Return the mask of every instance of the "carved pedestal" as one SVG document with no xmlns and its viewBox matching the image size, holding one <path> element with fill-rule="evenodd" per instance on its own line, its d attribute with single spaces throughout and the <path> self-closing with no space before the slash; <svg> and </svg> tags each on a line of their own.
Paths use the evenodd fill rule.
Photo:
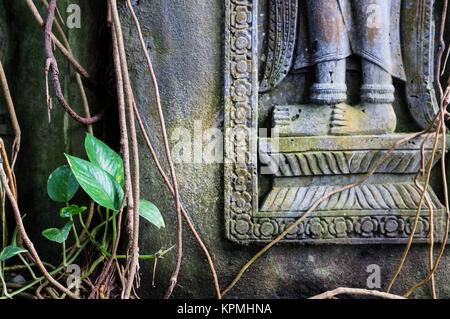
<svg viewBox="0 0 450 319">
<path fill-rule="evenodd" d="M 253 217 L 254 234 L 261 240 L 272 240 L 295 220 L 304 214 L 318 199 L 329 193 L 342 187 L 359 181 L 370 172 L 395 143 L 408 135 L 402 134 L 371 136 L 347 136 L 283 137 L 275 139 L 260 139 L 260 159 L 273 174 L 273 186 L 261 204 L 258 213 Z M 376 169 L 374 174 L 362 184 L 331 196 L 322 202 L 313 213 L 302 222 L 285 240 L 306 243 L 330 243 L 361 244 L 384 243 L 404 243 L 408 240 L 421 197 L 421 191 L 414 183 L 414 177 L 421 166 L 421 147 L 423 136 L 402 144 Z M 444 233 L 444 219 L 445 209 L 432 189 L 428 186 L 427 197 L 433 209 L 433 223 L 430 219 L 430 210 L 424 200 L 415 236 L 415 242 L 429 242 L 430 228 L 434 223 L 434 233 L 435 241 L 441 241 Z M 425 163 L 429 162 L 434 139 L 430 139 L 425 145 Z M 437 152 L 433 165 L 440 159 Z"/>
</svg>

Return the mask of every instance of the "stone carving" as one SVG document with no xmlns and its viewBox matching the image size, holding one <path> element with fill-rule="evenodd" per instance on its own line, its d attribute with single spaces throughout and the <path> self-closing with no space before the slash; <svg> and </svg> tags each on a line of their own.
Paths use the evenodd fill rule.
<svg viewBox="0 0 450 319">
<path fill-rule="evenodd" d="M 395 131 L 396 118 L 392 105 L 395 90 L 392 81 L 393 77 L 406 83 L 408 102 L 411 113 L 420 126 L 426 127 L 436 113 L 437 107 L 434 93 L 430 85 L 432 81 L 433 41 L 432 0 L 359 0 L 323 0 L 309 1 L 287 0 L 270 0 L 270 23 L 267 50 L 267 61 L 260 89 L 264 92 L 276 87 L 290 71 L 299 72 L 308 67 L 315 67 L 315 82 L 310 89 L 311 104 L 293 107 L 302 113 L 288 132 L 295 135 L 356 134 L 379 134 Z M 360 89 L 360 104 L 352 106 L 347 104 L 346 66 L 347 58 L 352 55 L 360 56 L 360 63 L 362 82 Z M 293 117 L 287 112 L 291 107 L 277 108 L 274 113 L 275 123 L 282 126 L 288 124 Z M 310 121 L 314 115 L 320 115 L 323 121 Z"/>
<path fill-rule="evenodd" d="M 260 160 L 266 164 L 275 163 L 279 164 L 278 170 L 274 172 L 274 176 L 282 176 L 286 177 L 297 176 L 331 175 L 368 173 L 375 165 L 387 152 L 387 150 L 360 150 L 356 151 L 332 151 L 310 152 L 286 153 L 269 153 L 270 155 L 261 154 Z M 407 173 L 412 174 L 417 172 L 421 167 L 421 158 L 417 156 L 417 152 L 413 150 L 396 150 L 376 169 L 375 173 Z M 431 151 L 425 151 L 425 158 L 429 158 Z M 435 158 L 436 161 L 440 158 Z"/>
<path fill-rule="evenodd" d="M 333 211 L 342 210 L 367 210 L 404 209 L 413 210 L 417 208 L 420 200 L 421 194 L 417 188 L 413 183 L 402 183 L 394 184 L 375 184 L 361 185 L 333 195 L 329 198 L 323 201 L 317 208 L 318 211 L 325 210 Z M 339 186 L 322 186 L 297 187 L 293 186 L 289 187 L 274 187 L 266 198 L 260 211 L 280 212 L 307 211 L 313 204 L 317 200 L 326 194 L 339 188 Z M 442 209 L 443 207 L 432 190 L 428 190 L 427 196 L 431 199 L 433 209 Z"/>
<path fill-rule="evenodd" d="M 250 0 L 226 0 L 226 17 L 225 40 L 226 44 L 225 57 L 226 61 L 225 72 L 225 118 L 224 129 L 225 141 L 224 145 L 225 153 L 225 216 L 228 222 L 227 233 L 228 238 L 234 238 L 231 223 L 239 216 L 250 216 L 257 212 L 258 193 L 257 186 L 257 161 L 256 152 L 257 146 L 256 141 L 252 141 L 252 137 L 257 137 L 257 96 L 258 92 L 256 59 L 257 49 L 256 31 L 257 7 L 256 1 Z"/>
<path fill-rule="evenodd" d="M 286 242 L 312 243 L 317 244 L 369 244 L 406 243 L 411 233 L 411 228 L 415 217 L 413 212 L 407 215 L 387 215 L 383 213 L 376 213 L 372 212 L 370 216 L 364 216 L 359 213 L 354 215 L 340 216 L 323 215 L 306 218 L 299 226 L 286 236 Z M 255 238 L 259 241 L 266 242 L 273 240 L 291 224 L 296 220 L 292 218 L 257 218 L 252 226 L 252 234 L 245 233 L 244 235 L 240 235 L 237 228 L 236 233 L 243 242 L 249 241 Z M 430 223 L 429 217 L 420 217 L 415 235 L 415 243 L 428 243 Z M 442 215 L 435 218 L 434 224 L 442 225 L 443 220 Z M 435 240 L 442 240 L 442 229 L 438 236 L 435 236 Z"/>
<path fill-rule="evenodd" d="M 225 204 L 226 234 L 229 239 L 240 244 L 271 241 L 305 212 L 317 199 L 331 191 L 358 180 L 373 168 L 375 164 L 404 134 L 395 133 L 398 109 L 393 107 L 399 97 L 404 99 L 402 112 L 408 112 L 419 128 L 427 127 L 436 113 L 437 105 L 432 83 L 434 29 L 433 0 L 320 0 L 310 1 L 288 0 L 226 0 L 225 53 Z M 403 243 L 407 241 L 420 199 L 420 191 L 413 182 L 414 175 L 421 166 L 420 150 L 423 140 L 421 136 L 400 147 L 376 170 L 374 175 L 362 185 L 332 196 L 323 203 L 282 241 L 304 243 L 343 243 L 348 244 Z M 273 104 L 273 124 L 278 137 L 258 137 L 258 114 L 260 98 L 277 90 L 283 94 L 282 81 L 296 84 L 291 75 L 301 72 L 314 79 L 312 85 L 305 88 L 302 81 L 298 91 L 306 91 L 310 101 L 302 104 Z M 432 201 L 435 223 L 435 241 L 443 240 L 443 221 L 444 208 L 430 187 L 426 196 Z M 427 242 L 430 230 L 430 213 L 424 204 L 415 242 Z M 361 79 L 355 104 L 349 101 L 348 68 L 359 73 Z M 424 143 L 425 163 L 429 160 L 433 141 Z M 271 188 L 262 194 L 258 179 L 270 181 Z M 259 22 L 267 24 L 267 34 L 260 34 L 264 28 Z M 269 171 L 269 177 L 261 175 L 263 167 Z M 258 45 L 260 39 L 265 39 L 267 45 Z"/>
</svg>

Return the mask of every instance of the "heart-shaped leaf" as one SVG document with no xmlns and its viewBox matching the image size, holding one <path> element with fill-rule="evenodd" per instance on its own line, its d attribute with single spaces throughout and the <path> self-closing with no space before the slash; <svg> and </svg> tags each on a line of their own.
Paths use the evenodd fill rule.
<svg viewBox="0 0 450 319">
<path fill-rule="evenodd" d="M 72 205 L 65 207 L 60 210 L 60 216 L 64 218 L 68 218 L 79 214 L 83 212 L 88 208 L 84 206 L 80 207 L 79 207 L 76 205 Z"/>
<path fill-rule="evenodd" d="M 17 240 L 18 230 L 18 226 L 16 226 L 13 233 L 12 237 L 11 242 L 13 246 L 17 246 Z M 25 214 L 21 217 L 22 219 L 23 221 L 27 215 Z"/>
<path fill-rule="evenodd" d="M 139 205 L 139 212 L 140 216 L 144 218 L 151 223 L 157 227 L 160 228 L 165 226 L 164 220 L 158 208 L 152 203 L 148 201 L 144 200 L 140 200 Z"/>
<path fill-rule="evenodd" d="M 47 183 L 47 191 L 51 199 L 58 202 L 66 202 L 72 199 L 78 189 L 79 185 L 72 171 L 68 165 L 64 165 L 56 169 L 49 177 Z"/>
<path fill-rule="evenodd" d="M 0 262 L 4 261 L 13 257 L 21 253 L 27 252 L 28 251 L 24 249 L 16 246 L 6 246 L 0 253 Z"/>
<path fill-rule="evenodd" d="M 52 228 L 43 231 L 42 234 L 44 237 L 51 241 L 56 242 L 61 244 L 63 241 L 67 240 L 70 230 L 73 225 L 73 221 L 68 221 L 62 229 Z"/>
<path fill-rule="evenodd" d="M 121 157 L 102 141 L 96 138 L 90 134 L 87 134 L 85 140 L 85 147 L 87 155 L 91 163 L 95 164 L 109 173 L 114 177 L 121 187 L 125 186 L 124 185 L 124 170 L 123 161 Z"/>
<path fill-rule="evenodd" d="M 102 206 L 115 211 L 119 210 L 123 199 L 123 190 L 115 179 L 107 172 L 93 163 L 66 154 L 70 166 L 78 182 L 85 192 L 97 203 Z"/>
</svg>

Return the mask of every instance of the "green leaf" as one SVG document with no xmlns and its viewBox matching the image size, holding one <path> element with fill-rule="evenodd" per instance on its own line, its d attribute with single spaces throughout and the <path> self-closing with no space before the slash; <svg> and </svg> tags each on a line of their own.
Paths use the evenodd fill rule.
<svg viewBox="0 0 450 319">
<path fill-rule="evenodd" d="M 125 186 L 124 185 L 124 167 L 122 158 L 108 146 L 103 142 L 90 134 L 87 134 L 85 140 L 85 147 L 87 155 L 90 161 L 95 164 L 109 173 L 114 177 L 121 187 Z"/>
<path fill-rule="evenodd" d="M 65 207 L 60 210 L 60 216 L 64 218 L 68 218 L 79 214 L 83 212 L 88 208 L 84 206 L 80 207 L 79 207 L 76 205 L 72 205 Z"/>
<path fill-rule="evenodd" d="M 70 166 L 78 182 L 85 192 L 97 203 L 102 206 L 115 211 L 119 211 L 123 198 L 123 190 L 116 180 L 107 172 L 93 163 L 65 154 L 68 160 Z"/>
<path fill-rule="evenodd" d="M 73 225 L 73 221 L 68 221 L 62 229 L 52 228 L 43 231 L 42 234 L 44 237 L 51 241 L 56 242 L 61 244 L 63 241 L 67 240 L 70 230 Z"/>
<path fill-rule="evenodd" d="M 61 243 L 63 242 L 63 239 L 61 235 L 61 231 L 59 229 L 55 228 L 49 228 L 51 229 L 47 229 L 42 232 L 42 235 L 49 240 L 54 242 Z"/>
<path fill-rule="evenodd" d="M 47 183 L 47 191 L 51 199 L 58 202 L 66 202 L 72 199 L 78 189 L 79 185 L 69 166 L 67 164 L 56 169 L 49 177 Z"/>
<path fill-rule="evenodd" d="M 13 246 L 17 246 L 17 240 L 18 230 L 18 226 L 16 226 L 13 233 L 12 237 L 11 242 Z M 28 214 L 24 214 L 21 218 L 23 221 L 27 215 Z"/>
<path fill-rule="evenodd" d="M 152 203 L 148 201 L 144 200 L 140 200 L 139 205 L 139 212 L 140 216 L 144 218 L 158 228 L 165 227 L 165 224 L 162 216 L 158 208 Z"/>
<path fill-rule="evenodd" d="M 21 253 L 27 252 L 27 250 L 21 248 L 16 246 L 6 246 L 0 253 L 0 262 L 4 261 L 13 257 Z"/>
<path fill-rule="evenodd" d="M 71 221 L 70 221 L 65 224 L 65 225 L 61 230 L 61 234 L 65 241 L 67 239 L 71 229 L 74 223 Z"/>
</svg>

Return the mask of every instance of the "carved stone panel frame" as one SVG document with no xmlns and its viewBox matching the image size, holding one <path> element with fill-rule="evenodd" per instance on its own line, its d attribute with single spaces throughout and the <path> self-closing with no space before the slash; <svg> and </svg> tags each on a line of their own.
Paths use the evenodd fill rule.
<svg viewBox="0 0 450 319">
<path fill-rule="evenodd" d="M 324 146 L 324 137 L 298 137 L 294 139 L 285 136 L 277 140 L 258 136 L 258 0 L 225 0 L 225 35 L 224 100 L 225 104 L 224 133 L 224 198 L 226 237 L 236 243 L 268 242 L 274 239 L 302 215 L 320 194 L 325 194 L 360 174 L 367 173 L 372 164 L 405 134 L 395 134 L 383 136 L 350 136 L 343 138 L 326 137 Z M 420 158 L 420 145 L 424 138 L 418 138 L 396 150 L 391 160 L 377 170 L 378 175 L 361 187 L 322 203 L 315 212 L 284 238 L 283 242 L 323 244 L 357 244 L 402 243 L 407 242 L 420 196 L 409 180 L 417 158 Z M 279 172 L 274 175 L 273 186 L 260 208 L 258 204 L 258 148 L 267 156 L 259 158 L 265 165 L 272 159 L 278 160 L 282 159 Z M 440 241 L 443 235 L 442 219 L 444 208 L 431 188 L 427 194 L 432 200 L 435 212 L 435 240 Z M 430 215 L 424 207 L 418 223 L 420 231 L 416 232 L 415 242 L 429 242 Z M 305 195 L 295 211 L 290 211 L 295 196 Z M 350 196 L 369 203 L 365 206 L 348 204 Z M 432 142 L 425 145 L 427 154 L 432 147 Z M 356 149 L 352 148 L 354 144 L 366 146 Z M 327 181 L 334 181 L 335 185 L 322 184 Z M 299 180 L 307 181 L 305 185 L 298 185 Z M 311 169 L 303 169 L 302 162 Z M 397 177 L 393 180 L 389 178 L 393 173 Z"/>
</svg>

